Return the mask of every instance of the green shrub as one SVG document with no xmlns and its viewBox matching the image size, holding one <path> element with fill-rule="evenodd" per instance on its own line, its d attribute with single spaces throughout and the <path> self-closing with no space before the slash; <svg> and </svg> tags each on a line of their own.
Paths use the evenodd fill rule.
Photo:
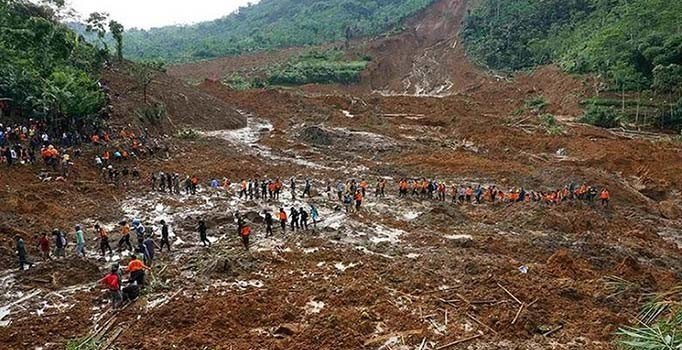
<svg viewBox="0 0 682 350">
<path fill-rule="evenodd" d="M 659 92 L 673 92 L 682 89 L 682 66 L 677 64 L 669 64 L 671 65 L 664 66 L 660 65 L 655 67 L 653 71 L 653 83 L 652 87 Z"/>
<path fill-rule="evenodd" d="M 558 125 L 556 118 L 553 115 L 549 114 L 545 114 L 541 116 L 541 117 L 543 124 L 547 127 L 554 127 Z"/>
<path fill-rule="evenodd" d="M 235 73 L 224 79 L 223 78 L 223 83 L 233 89 L 238 91 L 247 90 L 253 88 L 255 84 L 244 77 L 240 75 Z"/>
<path fill-rule="evenodd" d="M 369 62 L 362 60 L 349 60 L 343 57 L 343 52 L 335 50 L 323 51 L 312 51 L 300 56 L 291 59 L 286 63 L 280 66 L 272 67 L 267 80 L 267 84 L 278 85 L 300 85 L 312 83 L 326 84 L 333 83 L 349 84 L 359 82 L 360 74 L 366 67 Z"/>
<path fill-rule="evenodd" d="M 585 113 L 581 119 L 581 122 L 604 128 L 612 128 L 616 127 L 620 125 L 620 118 L 616 111 L 613 107 L 605 107 L 592 105 L 587 109 Z"/>
<path fill-rule="evenodd" d="M 542 110 L 547 106 L 549 105 L 549 104 L 542 95 L 538 95 L 538 96 L 533 97 L 525 101 L 525 107 L 535 112 L 538 112 Z"/>
<path fill-rule="evenodd" d="M 656 124 L 659 128 L 679 131 L 682 130 L 682 97 L 676 103 L 669 107 L 665 108 L 659 117 Z"/>
<path fill-rule="evenodd" d="M 669 291 L 661 293 L 650 294 L 648 300 L 643 304 L 637 317 L 637 324 L 633 326 L 619 328 L 616 334 L 619 337 L 615 340 L 623 349 L 632 350 L 648 349 L 649 350 L 659 350 L 682 349 L 682 309 L 680 309 L 680 293 L 682 289 L 678 286 Z"/>
<path fill-rule="evenodd" d="M 136 111 L 138 118 L 142 123 L 148 123 L 154 125 L 158 125 L 161 121 L 162 118 L 166 116 L 166 109 L 164 105 L 160 103 L 157 103 L 152 105 L 140 107 Z"/>
<path fill-rule="evenodd" d="M 184 128 L 177 131 L 176 136 L 178 138 L 186 140 L 195 140 L 199 138 L 201 134 L 196 130 L 189 128 Z"/>
</svg>

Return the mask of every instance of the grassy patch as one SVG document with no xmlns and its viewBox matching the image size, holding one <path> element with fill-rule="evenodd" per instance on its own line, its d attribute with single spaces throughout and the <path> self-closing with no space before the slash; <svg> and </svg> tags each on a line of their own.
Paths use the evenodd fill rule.
<svg viewBox="0 0 682 350">
<path fill-rule="evenodd" d="M 533 97 L 525 101 L 525 105 L 527 109 L 531 110 L 537 113 L 541 111 L 549 105 L 549 104 L 546 100 L 543 95 L 540 95 Z"/>
<path fill-rule="evenodd" d="M 580 120 L 581 122 L 604 128 L 612 128 L 620 126 L 620 117 L 616 111 L 614 107 L 604 107 L 595 105 L 591 105 Z"/>
<path fill-rule="evenodd" d="M 360 59 L 351 59 L 344 56 L 343 52 L 337 50 L 323 51 L 312 51 L 306 54 L 290 59 L 286 64 L 272 67 L 268 75 L 267 82 L 273 85 L 300 85 L 313 83 L 326 84 L 332 83 L 351 84 L 359 81 L 360 74 L 366 67 L 368 63 L 368 57 L 364 57 Z"/>
</svg>

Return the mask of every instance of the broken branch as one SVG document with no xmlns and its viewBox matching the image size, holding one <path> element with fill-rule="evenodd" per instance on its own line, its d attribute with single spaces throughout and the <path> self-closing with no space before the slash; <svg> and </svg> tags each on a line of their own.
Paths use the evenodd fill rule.
<svg viewBox="0 0 682 350">
<path fill-rule="evenodd" d="M 507 289 L 498 282 L 497 285 L 509 295 L 514 300 L 519 304 L 524 304 Z"/>
<path fill-rule="evenodd" d="M 448 348 L 453 346 L 456 345 L 474 340 L 483 336 L 483 334 L 479 334 L 477 335 L 459 340 L 456 341 L 451 343 L 446 344 L 437 348 L 436 349 L 436 350 L 440 350 Z"/>
</svg>

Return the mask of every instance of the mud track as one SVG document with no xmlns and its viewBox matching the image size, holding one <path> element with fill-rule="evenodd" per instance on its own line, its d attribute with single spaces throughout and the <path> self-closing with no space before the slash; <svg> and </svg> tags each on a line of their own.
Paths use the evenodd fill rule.
<svg viewBox="0 0 682 350">
<path fill-rule="evenodd" d="M 134 182 L 126 190 L 100 184 L 95 168 L 82 161 L 75 181 L 43 184 L 34 177 L 39 166 L 1 170 L 2 262 L 0 306 L 0 344 L 9 349 L 62 349 L 67 341 L 99 333 L 117 349 L 432 349 L 467 338 L 461 349 L 615 349 L 614 334 L 618 326 L 633 323 L 643 294 L 668 290 L 680 283 L 681 175 L 682 148 L 678 142 L 660 138 L 632 137 L 572 122 L 580 113 L 578 101 L 589 92 L 589 82 L 564 75 L 552 66 L 508 79 L 486 73 L 467 62 L 462 47 L 454 42 L 460 23 L 439 15 L 447 10 L 459 19 L 465 9 L 462 1 L 442 0 L 415 19 L 401 36 L 370 41 L 366 47 L 378 57 L 359 87 L 325 86 L 237 91 L 207 80 L 189 95 L 190 104 L 179 103 L 178 90 L 156 92 L 177 103 L 177 119 L 202 132 L 194 141 L 158 135 L 170 148 L 169 155 L 136 161 L 146 180 L 153 170 L 195 174 L 203 181 L 198 196 L 176 196 L 151 192 L 146 181 Z M 101 261 L 92 242 L 87 264 L 42 262 L 22 275 L 13 270 L 11 236 L 99 221 L 112 228 L 119 219 L 140 217 L 152 230 L 161 218 L 172 224 L 173 253 L 161 253 L 155 266 L 151 286 L 138 301 L 115 315 L 108 311 L 103 291 L 93 283 L 119 255 Z M 456 184 L 493 184 L 505 189 L 521 186 L 538 191 L 560 188 L 572 182 L 610 188 L 613 205 L 607 209 L 585 202 L 567 202 L 554 207 L 537 203 L 460 205 L 395 196 L 397 178 L 425 176 Z M 229 178 L 234 182 L 255 176 L 298 180 L 313 179 L 313 198 L 294 200 L 286 190 L 281 201 L 240 200 L 233 194 L 208 189 L 209 178 Z M 326 184 L 353 177 L 374 183 L 380 176 L 388 179 L 389 195 L 381 199 L 369 195 L 360 213 L 346 214 L 324 193 Z M 322 216 L 317 230 L 265 237 L 260 211 L 315 205 Z M 515 113 L 527 99 L 540 95 L 549 101 L 546 112 L 560 116 L 561 134 L 551 134 L 535 112 Z M 235 211 L 245 214 L 255 229 L 250 254 L 241 247 L 234 221 Z M 210 100 L 231 111 L 214 123 L 190 113 L 210 110 Z M 207 221 L 212 249 L 201 248 L 195 229 L 199 217 Z M 605 282 L 616 276 L 629 282 L 632 287 L 616 294 Z M 129 80 L 113 75 L 112 86 L 129 87 Z M 124 107 L 117 120 L 124 124 L 132 122 Z M 203 74 L 215 68 L 208 63 Z M 85 149 L 87 160 L 94 150 Z"/>
</svg>

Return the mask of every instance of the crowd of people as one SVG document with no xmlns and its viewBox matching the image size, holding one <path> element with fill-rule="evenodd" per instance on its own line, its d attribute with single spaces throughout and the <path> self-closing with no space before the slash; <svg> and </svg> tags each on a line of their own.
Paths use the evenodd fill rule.
<svg viewBox="0 0 682 350">
<path fill-rule="evenodd" d="M 5 126 L 0 123 L 0 162 L 8 166 L 41 164 L 53 172 L 58 172 L 61 177 L 65 178 L 69 176 L 75 160 L 81 157 L 84 145 L 92 146 L 95 152 L 94 165 L 99 170 L 103 181 L 114 184 L 125 183 L 129 180 L 140 180 L 140 170 L 127 162 L 131 159 L 138 159 L 161 154 L 168 154 L 168 149 L 160 144 L 156 139 L 149 137 L 146 130 L 137 135 L 131 128 L 125 128 L 113 136 L 105 129 L 94 129 L 90 132 L 80 131 L 50 132 L 46 129 L 43 123 L 30 119 L 27 125 L 19 125 Z M 51 174 L 44 177 L 54 178 Z"/>
<path fill-rule="evenodd" d="M 5 164 L 9 167 L 22 164 L 37 164 L 39 156 L 45 165 L 54 171 L 61 170 L 63 176 L 68 176 L 73 157 L 81 156 L 80 146 L 83 141 L 83 136 L 77 132 L 49 132 L 43 123 L 30 119 L 26 125 L 19 125 L 5 126 L 0 123 L 0 162 Z"/>
<path fill-rule="evenodd" d="M 454 204 L 513 203 L 536 202 L 555 206 L 565 201 L 600 201 L 603 206 L 609 206 L 610 193 L 605 187 L 599 190 L 594 186 L 570 184 L 557 190 L 547 191 L 528 191 L 521 187 L 505 191 L 494 185 L 489 186 L 464 184 L 456 185 L 440 181 L 422 179 L 401 179 L 395 183 L 398 199 L 414 199 L 446 202 L 449 198 Z M 131 255 L 128 267 L 122 269 L 116 264 L 101 281 L 108 289 L 114 306 L 118 307 L 122 301 L 135 296 L 144 285 L 145 271 L 152 268 L 157 250 L 162 253 L 165 247 L 170 253 L 172 245 L 169 225 L 163 220 L 158 221 L 160 229 L 160 245 L 154 240 L 157 227 L 147 228 L 138 218 L 130 221 L 121 221 L 114 230 L 119 232 L 116 247 L 112 247 L 109 230 L 99 224 L 93 225 L 91 236 L 98 241 L 98 249 L 102 257 L 113 256 L 115 250 L 120 254 L 127 251 Z M 363 202 L 372 192 L 375 198 L 386 198 L 387 179 L 378 178 L 371 187 L 367 180 L 328 181 L 323 193 L 313 189 L 313 180 L 305 179 L 299 184 L 295 177 L 283 182 L 280 178 L 266 179 L 256 177 L 233 184 L 225 177 L 221 183 L 215 177 L 209 180 L 208 187 L 218 195 L 222 190 L 229 196 L 235 196 L 243 200 L 258 200 L 275 205 L 280 203 L 282 193 L 288 190 L 293 201 L 315 196 L 339 203 L 335 209 L 353 212 L 361 210 Z M 279 226 L 281 233 L 315 230 L 320 219 L 318 210 L 314 204 L 292 206 L 286 210 L 281 205 L 273 212 L 266 210 L 261 213 L 266 238 L 274 235 L 274 226 Z M 36 245 L 41 257 L 45 260 L 65 258 L 69 243 L 73 240 L 75 255 L 85 258 L 87 249 L 85 228 L 81 225 L 75 225 L 72 235 L 57 229 L 53 230 L 51 240 L 46 232 L 36 238 Z M 181 177 L 178 173 L 157 172 L 150 174 L 152 190 L 179 195 L 182 188 L 187 195 L 195 194 L 201 185 L 197 176 Z M 248 219 L 237 212 L 235 218 L 237 234 L 247 252 L 253 230 Z M 210 227 L 204 219 L 196 222 L 197 243 L 209 249 L 212 243 L 209 237 Z M 28 257 L 24 239 L 16 236 L 16 249 L 21 270 L 33 264 Z M 116 154 L 113 159 L 102 158 L 102 166 L 121 161 Z M 122 273 L 129 273 L 128 285 L 124 287 Z"/>
<path fill-rule="evenodd" d="M 600 190 L 595 187 L 584 184 L 579 186 L 574 182 L 560 189 L 545 191 L 529 191 L 522 187 L 514 187 L 507 191 L 501 189 L 494 185 L 486 187 L 482 185 L 459 185 L 453 184 L 449 186 L 443 182 L 423 179 L 417 180 L 400 179 L 398 186 L 399 198 L 415 197 L 426 199 L 436 199 L 440 201 L 446 201 L 447 196 L 451 197 L 453 203 L 472 203 L 480 204 L 485 202 L 494 203 L 510 203 L 537 202 L 554 205 L 571 200 L 578 200 L 593 202 L 598 198 L 602 205 L 607 207 L 610 199 L 610 192 L 605 186 Z"/>
</svg>

